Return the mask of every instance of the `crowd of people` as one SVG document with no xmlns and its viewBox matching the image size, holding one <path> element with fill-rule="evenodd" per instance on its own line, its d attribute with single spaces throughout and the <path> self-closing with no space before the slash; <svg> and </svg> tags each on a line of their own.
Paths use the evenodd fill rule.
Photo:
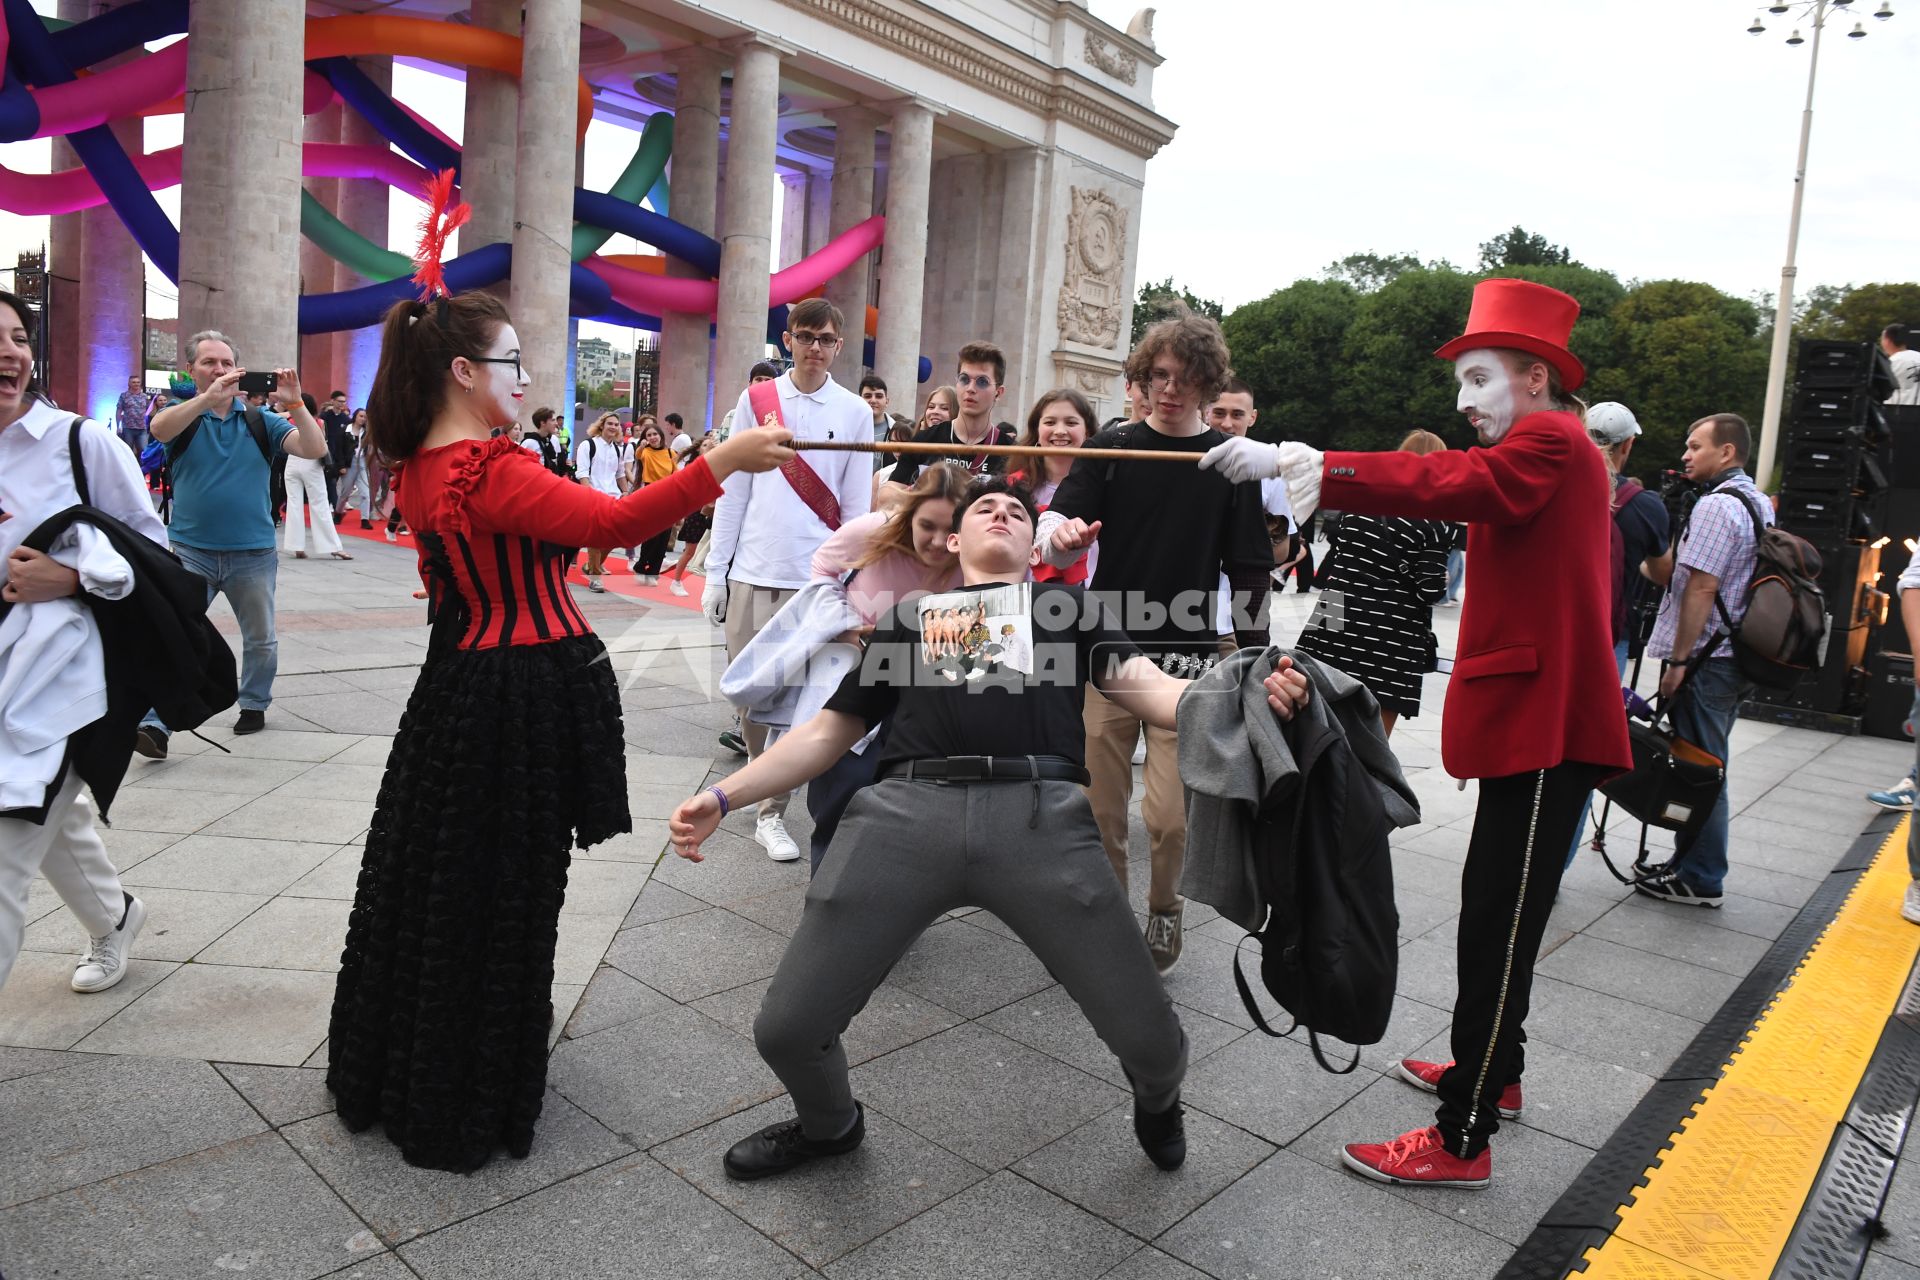
<svg viewBox="0 0 1920 1280">
<path fill-rule="evenodd" d="M 63 414 L 34 390 L 30 310 L 0 292 L 0 610 L 87 609 L 131 590 L 125 565 L 81 537 L 40 550 L 23 544 L 43 516 L 85 501 L 121 534 L 164 549 L 232 606 L 240 631 L 236 734 L 264 728 L 277 660 L 274 599 L 279 550 L 347 558 L 334 526 L 350 512 L 412 533 L 432 639 L 394 742 L 367 839 L 332 1009 L 327 1083 L 349 1128 L 379 1125 L 412 1164 L 459 1171 L 531 1150 L 544 1091 L 554 941 L 571 853 L 629 830 L 619 689 L 567 573 L 582 548 L 585 591 L 599 593 L 614 549 L 643 582 L 690 594 L 725 640 L 745 766 L 679 805 L 669 825 L 675 851 L 692 861 L 732 809 L 754 807 L 753 838 L 777 862 L 801 857 L 784 815 L 801 787 L 815 824 L 805 910 L 756 1018 L 754 1043 L 791 1094 L 796 1116 L 743 1137 L 724 1158 L 730 1177 L 756 1179 L 854 1149 L 866 1131 L 839 1037 L 924 927 L 963 905 L 993 911 L 1041 958 L 1121 1062 L 1134 1091 L 1136 1139 L 1160 1169 L 1183 1162 L 1186 1035 L 1160 978 L 1183 954 L 1191 774 L 1182 771 L 1183 698 L 1219 679 L 1238 650 L 1270 653 L 1238 714 L 1286 727 L 1313 707 L 1322 666 L 1363 684 L 1376 756 L 1442 665 L 1431 610 L 1462 601 L 1441 737 L 1446 771 L 1480 786 L 1463 876 L 1451 1061 L 1403 1060 L 1400 1077 L 1440 1099 L 1433 1125 L 1342 1149 L 1349 1168 L 1387 1183 L 1484 1187 L 1499 1119 L 1519 1114 L 1533 964 L 1563 870 L 1578 849 L 1594 786 L 1630 765 L 1620 680 L 1644 632 L 1678 731 L 1722 758 L 1745 684 L 1729 648 L 1772 503 L 1745 471 L 1752 433 L 1736 414 L 1708 413 L 1691 427 L 1682 464 L 1702 493 L 1682 527 L 1624 468 L 1641 427 L 1626 406 L 1580 402 L 1585 370 L 1566 347 L 1578 304 L 1543 285 L 1493 279 L 1478 286 L 1463 334 L 1443 347 L 1476 449 L 1416 429 L 1396 451 L 1353 454 L 1270 440 L 1216 322 L 1181 312 L 1152 325 L 1124 362 L 1128 413 L 1104 424 L 1078 389 L 1045 390 L 1017 426 L 1004 420 L 1008 359 L 991 341 L 969 341 L 911 422 L 876 376 L 851 389 L 832 378 L 846 318 L 824 298 L 794 304 L 783 339 L 791 366 L 762 362 L 720 425 L 604 413 L 568 440 L 560 414 L 541 406 L 519 427 L 528 374 L 505 306 L 484 292 L 394 306 L 368 406 L 314 402 L 288 368 L 254 404 L 235 340 L 210 330 L 188 340 L 188 384 L 148 407 L 132 382 L 111 427 Z M 89 939 L 72 986 L 97 992 L 120 980 L 147 908 L 121 885 L 93 826 L 111 791 L 76 764 L 92 721 L 79 720 L 0 768 L 0 984 L 20 946 L 27 881 L 43 870 Z M 1719 907 L 1728 874 L 1725 792 L 1709 820 L 1633 886 L 1676 906 Z M 166 756 L 171 706 L 141 704 L 113 753 Z M 1320 594 L 1298 636 L 1273 636 L 1269 595 L 1293 579 Z M 1127 905 L 1136 764 L 1146 833 L 1144 926 Z M 139 459 L 152 443 L 164 453 L 170 524 Z M 1316 567 L 1306 523 L 1318 517 L 1331 542 Z M 876 453 L 805 448 L 831 440 L 874 442 Z M 72 705 L 104 704 L 105 674 Z M 275 470 L 286 488 L 276 541 Z"/>
</svg>

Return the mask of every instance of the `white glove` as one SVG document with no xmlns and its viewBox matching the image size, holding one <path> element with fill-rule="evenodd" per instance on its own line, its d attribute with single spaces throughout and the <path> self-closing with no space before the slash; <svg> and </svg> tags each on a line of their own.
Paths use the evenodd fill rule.
<svg viewBox="0 0 1920 1280">
<path fill-rule="evenodd" d="M 1276 450 L 1276 473 L 1286 481 L 1296 524 L 1304 524 L 1318 508 L 1325 454 L 1302 443 L 1290 441 L 1279 445 Z"/>
<path fill-rule="evenodd" d="M 1202 469 L 1215 469 L 1232 482 L 1240 483 L 1274 477 L 1279 474 L 1278 446 L 1242 437 L 1231 437 L 1202 456 L 1199 465 Z"/>
<path fill-rule="evenodd" d="M 703 591 L 701 599 L 701 608 L 712 625 L 719 626 L 724 623 L 727 611 L 728 592 L 725 580 L 721 577 L 709 579 Z"/>
</svg>

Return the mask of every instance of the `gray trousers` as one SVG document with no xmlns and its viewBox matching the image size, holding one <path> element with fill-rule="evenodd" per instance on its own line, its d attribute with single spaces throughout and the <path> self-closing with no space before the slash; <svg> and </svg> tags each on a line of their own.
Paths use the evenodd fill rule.
<svg viewBox="0 0 1920 1280">
<path fill-rule="evenodd" d="M 886 778 L 856 794 L 807 893 L 803 916 L 768 990 L 754 1026 L 756 1047 L 791 1095 L 805 1132 L 819 1139 L 837 1137 L 850 1127 L 856 1116 L 841 1035 L 914 940 L 945 912 L 967 906 L 985 908 L 1010 926 L 1070 994 L 1131 1078 L 1141 1109 L 1162 1112 L 1175 1101 L 1187 1066 L 1187 1040 L 1145 945 L 1141 929 L 1112 871 L 1082 787 L 1060 780 L 1035 783 L 1013 781 L 957 785 Z"/>
</svg>

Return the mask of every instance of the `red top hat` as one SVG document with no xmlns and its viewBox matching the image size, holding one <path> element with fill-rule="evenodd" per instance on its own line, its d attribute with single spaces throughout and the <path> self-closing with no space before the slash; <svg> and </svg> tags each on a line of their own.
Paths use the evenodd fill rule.
<svg viewBox="0 0 1920 1280">
<path fill-rule="evenodd" d="M 1571 393 L 1585 381 L 1584 365 L 1565 348 L 1580 309 L 1575 298 L 1549 287 L 1528 281 L 1501 278 L 1484 280 L 1475 286 L 1466 333 L 1437 349 L 1435 356 L 1450 360 L 1467 351 L 1482 348 L 1512 348 L 1540 358 L 1557 370 L 1563 389 Z"/>
</svg>

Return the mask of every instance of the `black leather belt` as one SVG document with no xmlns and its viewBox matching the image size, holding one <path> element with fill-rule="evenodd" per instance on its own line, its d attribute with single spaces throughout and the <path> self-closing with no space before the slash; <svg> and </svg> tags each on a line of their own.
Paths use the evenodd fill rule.
<svg viewBox="0 0 1920 1280">
<path fill-rule="evenodd" d="M 1048 755 L 1021 756 L 950 756 L 894 762 L 883 767 L 878 774 L 881 779 L 897 778 L 952 784 L 995 781 L 1026 781 L 1057 780 L 1089 785 L 1090 775 L 1084 767 L 1063 757 Z"/>
</svg>

